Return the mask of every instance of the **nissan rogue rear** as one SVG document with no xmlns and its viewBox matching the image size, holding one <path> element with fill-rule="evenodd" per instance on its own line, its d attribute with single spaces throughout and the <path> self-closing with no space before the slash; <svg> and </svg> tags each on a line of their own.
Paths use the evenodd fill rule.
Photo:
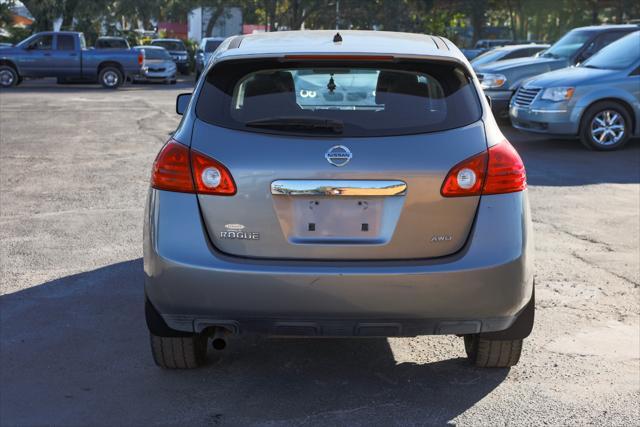
<svg viewBox="0 0 640 427">
<path fill-rule="evenodd" d="M 436 36 L 380 32 L 343 31 L 303 31 L 231 37 L 217 49 L 191 94 L 180 95 L 175 106 L 184 119 L 158 155 L 153 166 L 144 227 L 145 310 L 154 360 L 162 368 L 193 368 L 205 363 L 209 339 L 217 350 L 223 348 L 228 337 L 245 335 L 321 337 L 407 337 L 436 334 L 461 335 L 470 362 L 481 367 L 511 367 L 519 361 L 522 343 L 533 327 L 534 301 L 531 226 L 523 161 L 498 128 L 468 61 L 450 41 Z"/>
</svg>

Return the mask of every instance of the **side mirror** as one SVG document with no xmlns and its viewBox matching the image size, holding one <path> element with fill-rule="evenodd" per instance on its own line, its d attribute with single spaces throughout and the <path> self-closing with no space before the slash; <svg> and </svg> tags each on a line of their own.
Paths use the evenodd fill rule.
<svg viewBox="0 0 640 427">
<path fill-rule="evenodd" d="M 489 95 L 485 95 L 487 101 L 489 105 L 489 107 L 492 107 L 492 101 Z"/>
<path fill-rule="evenodd" d="M 177 96 L 176 103 L 176 113 L 179 115 L 183 115 L 187 108 L 191 99 L 192 95 L 192 93 L 182 93 Z"/>
</svg>

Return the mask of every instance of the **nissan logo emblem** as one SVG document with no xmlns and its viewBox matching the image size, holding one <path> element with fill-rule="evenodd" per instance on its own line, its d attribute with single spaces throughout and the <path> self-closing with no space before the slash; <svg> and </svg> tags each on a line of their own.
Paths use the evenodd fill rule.
<svg viewBox="0 0 640 427">
<path fill-rule="evenodd" d="M 325 153 L 325 157 L 329 163 L 335 166 L 340 167 L 344 166 L 350 161 L 352 157 L 352 152 L 345 146 L 341 145 L 337 145 L 332 147 Z"/>
</svg>

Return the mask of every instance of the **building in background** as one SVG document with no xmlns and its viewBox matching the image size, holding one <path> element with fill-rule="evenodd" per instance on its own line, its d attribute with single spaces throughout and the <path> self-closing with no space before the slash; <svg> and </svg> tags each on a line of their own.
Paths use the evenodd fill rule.
<svg viewBox="0 0 640 427">
<path fill-rule="evenodd" d="M 157 31 L 160 35 L 161 32 L 165 37 L 170 38 L 180 38 L 178 39 L 186 40 L 188 36 L 188 23 L 164 22 L 157 22 Z"/>
<path fill-rule="evenodd" d="M 205 37 L 227 37 L 243 33 L 243 20 L 241 7 L 225 7 L 222 13 L 220 13 L 214 24 L 209 22 L 214 15 L 215 17 L 215 8 L 201 7 L 192 10 L 188 16 L 188 38 L 195 41 L 199 42 Z M 207 33 L 209 26 L 211 30 L 209 34 Z"/>
<path fill-rule="evenodd" d="M 267 32 L 269 26 L 265 25 L 247 24 L 243 24 L 242 29 L 242 34 L 252 34 L 256 33 Z"/>
</svg>

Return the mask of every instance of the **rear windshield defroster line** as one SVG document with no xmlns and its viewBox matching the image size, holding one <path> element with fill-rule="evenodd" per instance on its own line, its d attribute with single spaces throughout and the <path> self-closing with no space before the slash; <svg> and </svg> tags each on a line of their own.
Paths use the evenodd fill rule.
<svg viewBox="0 0 640 427">
<path fill-rule="evenodd" d="M 462 66 L 451 61 L 405 60 L 391 61 L 284 61 L 276 59 L 223 60 L 210 70 L 199 93 L 196 105 L 196 114 L 199 119 L 217 126 L 251 132 L 291 135 L 319 135 L 329 137 L 366 137 L 416 134 L 434 132 L 465 126 L 481 119 L 482 108 L 471 78 Z"/>
</svg>

